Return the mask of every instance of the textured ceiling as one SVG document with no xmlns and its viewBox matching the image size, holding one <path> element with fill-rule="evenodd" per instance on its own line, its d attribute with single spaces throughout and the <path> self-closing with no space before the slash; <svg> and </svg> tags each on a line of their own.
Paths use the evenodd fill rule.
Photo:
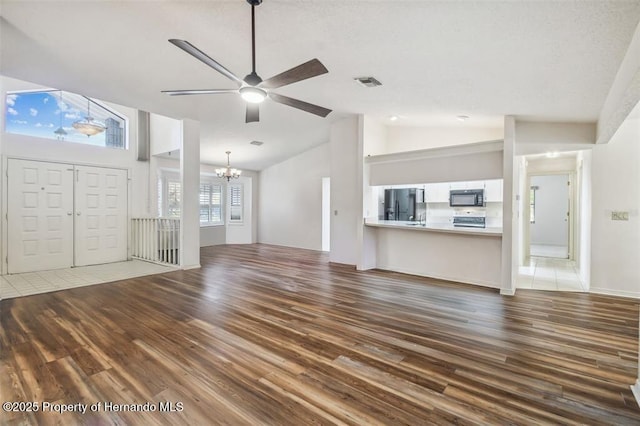
<svg viewBox="0 0 640 426">
<path fill-rule="evenodd" d="M 2 1 L 0 74 L 178 118 L 188 117 L 202 121 L 202 161 L 224 164 L 226 150 L 231 149 L 234 166 L 258 170 L 328 140 L 330 122 L 348 114 L 363 113 L 386 121 L 391 114 L 402 117 L 393 125 L 500 126 L 506 113 L 528 120 L 595 122 L 640 18 L 640 1 L 432 1 L 266 0 L 256 9 L 257 31 L 257 71 L 264 79 L 315 57 L 329 69 L 329 74 L 278 89 L 279 93 L 331 108 L 335 111 L 324 119 L 271 102 L 261 104 L 261 123 L 244 124 L 244 104 L 236 94 L 168 98 L 160 90 L 194 88 L 234 88 L 232 82 L 167 42 L 167 38 L 185 38 L 241 77 L 250 71 L 250 8 L 245 0 L 219 1 Z M 353 77 L 374 75 L 384 86 L 368 89 L 354 83 Z M 463 124 L 454 119 L 460 113 L 472 117 Z M 253 139 L 266 142 L 260 147 L 248 145 Z"/>
</svg>

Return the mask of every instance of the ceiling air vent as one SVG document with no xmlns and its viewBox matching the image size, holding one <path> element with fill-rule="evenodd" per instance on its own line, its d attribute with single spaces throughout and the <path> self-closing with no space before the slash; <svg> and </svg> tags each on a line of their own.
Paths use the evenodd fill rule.
<svg viewBox="0 0 640 426">
<path fill-rule="evenodd" d="M 383 85 L 376 78 L 372 77 L 358 77 L 353 80 L 355 80 L 361 84 L 366 87 L 375 87 Z"/>
<path fill-rule="evenodd" d="M 259 141 L 255 141 L 255 140 L 249 143 L 252 145 L 259 146 L 260 146 L 264 144 L 264 142 Z"/>
</svg>

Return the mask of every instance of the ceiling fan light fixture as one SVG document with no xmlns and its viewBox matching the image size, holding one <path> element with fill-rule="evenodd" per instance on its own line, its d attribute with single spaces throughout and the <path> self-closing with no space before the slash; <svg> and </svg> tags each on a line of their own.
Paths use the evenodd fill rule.
<svg viewBox="0 0 640 426">
<path fill-rule="evenodd" d="M 267 96 L 267 92 L 261 88 L 248 86 L 249 87 L 243 87 L 239 89 L 240 94 L 242 98 L 246 101 L 250 103 L 260 103 L 264 101 Z"/>
<path fill-rule="evenodd" d="M 243 80 L 202 51 L 187 41 L 178 39 L 169 39 L 169 42 L 239 85 L 237 89 L 170 90 L 162 92 L 172 96 L 229 93 L 239 93 L 246 102 L 246 110 L 245 123 L 259 122 L 259 104 L 268 97 L 274 102 L 310 113 L 324 118 L 333 111 L 323 107 L 275 93 L 271 90 L 328 73 L 327 69 L 319 60 L 315 58 L 281 73 L 264 80 L 256 73 L 256 42 L 255 19 L 255 7 L 261 4 L 263 0 L 246 0 L 251 7 L 251 55 L 252 71 Z"/>
</svg>

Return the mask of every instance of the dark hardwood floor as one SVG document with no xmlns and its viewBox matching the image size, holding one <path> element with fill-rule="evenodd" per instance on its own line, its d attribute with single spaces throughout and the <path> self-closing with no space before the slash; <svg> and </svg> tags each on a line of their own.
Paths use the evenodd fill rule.
<svg viewBox="0 0 640 426">
<path fill-rule="evenodd" d="M 640 424 L 640 410 L 628 388 L 637 378 L 638 336 L 638 304 L 635 300 L 586 294 L 518 290 L 516 297 L 504 297 L 494 290 L 380 271 L 358 272 L 349 267 L 329 264 L 327 256 L 318 252 L 263 245 L 209 247 L 202 250 L 202 268 L 2 301 L 0 340 L 2 345 L 0 381 L 2 401 L 102 404 L 98 412 L 56 414 L 51 412 L 2 412 L 1 424 L 227 424 L 231 425 L 384 424 Z M 105 403 L 150 405 L 156 412 L 104 411 Z M 160 412 L 159 402 L 180 402 L 172 412 Z"/>
</svg>

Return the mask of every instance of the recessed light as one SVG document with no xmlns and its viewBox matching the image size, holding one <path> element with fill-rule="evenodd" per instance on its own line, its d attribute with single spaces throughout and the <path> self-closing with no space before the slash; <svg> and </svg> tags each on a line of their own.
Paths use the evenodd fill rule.
<svg viewBox="0 0 640 426">
<path fill-rule="evenodd" d="M 398 120 L 398 116 L 394 115 L 393 115 L 389 117 L 389 120 L 392 121 L 396 121 Z"/>
<path fill-rule="evenodd" d="M 455 118 L 457 118 L 457 120 L 463 122 L 467 120 L 468 118 L 469 120 L 469 116 L 463 115 L 459 115 Z"/>
<path fill-rule="evenodd" d="M 250 142 L 250 144 L 256 146 L 260 146 L 264 144 L 264 142 L 253 140 L 255 141 Z"/>
</svg>

